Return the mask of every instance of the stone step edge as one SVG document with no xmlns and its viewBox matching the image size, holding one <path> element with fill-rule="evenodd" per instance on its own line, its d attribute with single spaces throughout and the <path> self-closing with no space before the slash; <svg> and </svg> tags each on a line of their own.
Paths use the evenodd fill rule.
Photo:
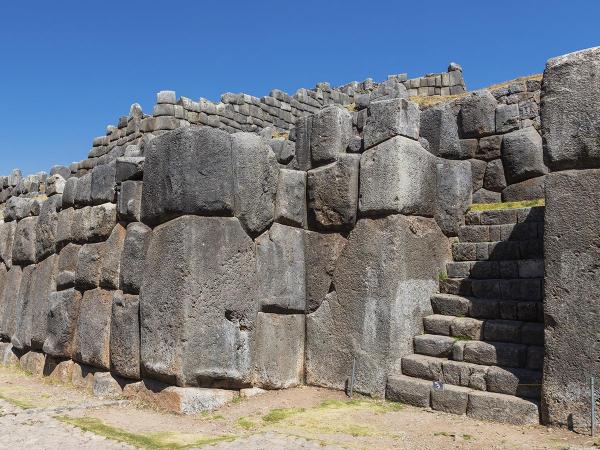
<svg viewBox="0 0 600 450">
<path fill-rule="evenodd" d="M 453 262 L 503 261 L 527 259 L 543 259 L 543 239 L 537 238 L 538 239 L 519 240 L 492 241 L 472 242 L 461 242 L 457 241 L 452 244 L 452 250 Z M 471 255 L 466 255 L 463 248 L 468 246 L 472 246 Z M 502 249 L 502 246 L 513 246 L 512 253 L 506 248 Z M 538 246 L 537 253 L 532 246 Z M 492 250 L 492 257 L 490 257 L 490 247 Z M 521 257 L 521 251 L 525 255 Z M 507 252 L 509 257 L 505 257 Z M 535 254 L 535 258 L 530 257 Z M 461 248 L 464 252 L 460 253 Z"/>
<path fill-rule="evenodd" d="M 403 375 L 395 375 L 388 378 L 386 389 L 386 399 L 418 407 L 429 408 L 439 411 L 460 415 L 465 415 L 475 419 L 520 425 L 539 424 L 539 406 L 536 402 L 509 395 L 479 391 L 467 388 L 450 385 L 444 385 L 442 389 L 435 389 L 432 381 L 427 381 Z"/>
<path fill-rule="evenodd" d="M 468 225 L 475 225 L 482 224 L 486 225 L 493 224 L 510 224 L 530 222 L 544 222 L 545 205 L 541 205 L 526 207 L 521 207 L 517 206 L 511 207 L 515 202 L 507 202 L 504 208 L 492 207 L 489 209 L 478 209 L 478 205 L 484 204 L 473 204 L 469 210 L 465 215 L 465 223 Z M 474 205 L 478 210 L 471 210 Z"/>
<path fill-rule="evenodd" d="M 402 358 L 401 363 L 401 371 L 403 375 L 432 382 L 435 381 L 440 381 L 446 384 L 459 387 L 467 387 L 474 390 L 499 393 L 516 396 L 520 398 L 533 399 L 539 399 L 541 392 L 541 388 L 542 370 L 537 370 L 478 364 L 438 357 L 416 354 L 412 354 Z M 539 376 L 540 383 L 537 388 L 532 384 L 526 383 L 522 384 L 518 383 L 515 385 L 514 380 L 507 380 L 515 386 L 504 387 L 504 391 L 495 385 L 499 384 L 499 378 L 503 375 L 501 371 L 509 373 L 514 369 L 524 372 L 524 375 L 528 375 L 532 378 Z M 419 371 L 418 362 L 412 365 L 407 362 L 411 360 L 422 360 L 421 364 L 426 363 L 426 364 L 437 363 L 441 366 L 445 363 L 450 363 L 460 369 L 459 382 L 463 381 L 468 383 L 468 385 L 458 384 L 444 375 L 444 369 L 441 367 L 441 375 L 431 372 L 431 367 L 423 368 Z M 495 373 L 496 378 L 489 380 L 488 373 L 491 369 L 501 373 Z M 468 371 L 468 380 L 462 380 L 466 373 L 462 371 Z M 518 394 L 519 385 L 521 394 Z M 413 370 L 416 366 L 418 370 Z"/>
</svg>

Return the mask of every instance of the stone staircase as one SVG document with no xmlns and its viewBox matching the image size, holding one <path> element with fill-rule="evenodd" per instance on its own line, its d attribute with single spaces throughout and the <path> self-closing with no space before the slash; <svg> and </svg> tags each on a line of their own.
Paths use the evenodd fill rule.
<svg viewBox="0 0 600 450">
<path fill-rule="evenodd" d="M 475 418 L 520 424 L 539 423 L 538 402 L 542 377 L 544 328 L 543 323 L 543 207 L 468 212 L 465 223 L 459 230 L 459 241 L 453 245 L 453 261 L 447 265 L 447 276 L 440 280 L 440 292 L 431 297 L 433 314 L 423 318 L 424 334 L 414 337 L 414 354 L 402 358 L 401 374 L 389 378 L 386 395 L 388 399 L 456 414 L 465 414 Z"/>
</svg>

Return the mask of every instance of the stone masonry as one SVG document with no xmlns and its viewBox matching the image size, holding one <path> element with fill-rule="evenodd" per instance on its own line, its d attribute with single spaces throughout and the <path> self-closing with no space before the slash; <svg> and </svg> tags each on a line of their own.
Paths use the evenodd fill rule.
<svg viewBox="0 0 600 450">
<path fill-rule="evenodd" d="M 306 384 L 347 390 L 353 366 L 355 392 L 476 418 L 526 424 L 543 423 L 578 428 L 589 427 L 587 379 L 598 370 L 598 283 L 599 127 L 600 51 L 596 48 L 549 60 L 543 77 L 533 76 L 467 93 L 460 65 L 451 63 L 447 72 L 410 79 L 402 73 L 379 83 L 367 80 L 333 88 L 327 82 L 289 95 L 276 89 L 264 97 L 225 93 L 219 103 L 179 97 L 172 91 L 160 91 L 151 116 L 137 104 L 101 137 L 95 138 L 86 160 L 25 177 L 18 169 L 0 180 L 0 361 L 91 388 L 98 395 L 123 395 L 155 400 L 178 412 L 191 413 L 220 407 L 245 388 L 280 389 Z M 546 199 L 546 207 L 481 207 L 469 212 L 473 204 Z"/>
</svg>

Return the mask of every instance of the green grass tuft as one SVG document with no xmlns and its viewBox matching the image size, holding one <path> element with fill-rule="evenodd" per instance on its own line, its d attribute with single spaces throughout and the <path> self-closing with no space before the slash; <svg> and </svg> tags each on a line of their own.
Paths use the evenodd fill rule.
<svg viewBox="0 0 600 450">
<path fill-rule="evenodd" d="M 273 409 L 261 419 L 266 422 L 273 423 L 279 422 L 283 420 L 305 411 L 305 408 L 289 408 L 285 409 Z"/>
<path fill-rule="evenodd" d="M 13 397 L 8 396 L 4 394 L 0 393 L 0 399 L 1 399 L 9 403 L 14 406 L 18 407 L 22 409 L 33 409 L 34 405 L 24 400 L 17 399 Z"/>
<path fill-rule="evenodd" d="M 479 211 L 494 210 L 511 209 L 542 206 L 545 206 L 545 199 L 538 199 L 534 200 L 529 200 L 509 202 L 493 203 L 488 203 L 472 204 L 468 211 Z"/>
<path fill-rule="evenodd" d="M 246 417 L 240 417 L 236 422 L 238 426 L 246 430 L 250 430 L 256 427 L 257 425 L 255 422 Z"/>
<path fill-rule="evenodd" d="M 227 436 L 205 437 L 188 442 L 178 439 L 174 433 L 159 433 L 145 434 L 133 433 L 113 426 L 107 425 L 97 418 L 87 417 L 76 418 L 65 416 L 55 416 L 55 419 L 81 429 L 112 440 L 132 445 L 139 448 L 152 449 L 182 449 L 195 448 L 235 439 L 235 436 Z"/>
</svg>

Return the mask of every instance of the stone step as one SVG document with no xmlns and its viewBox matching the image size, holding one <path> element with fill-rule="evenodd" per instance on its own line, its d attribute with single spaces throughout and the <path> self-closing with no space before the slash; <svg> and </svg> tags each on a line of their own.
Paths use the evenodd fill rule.
<svg viewBox="0 0 600 450">
<path fill-rule="evenodd" d="M 452 245 L 453 260 L 458 262 L 463 261 L 497 261 L 527 259 L 539 259 L 543 258 L 543 241 L 540 239 L 532 239 L 517 241 L 512 240 L 506 241 L 484 242 L 457 242 Z"/>
<path fill-rule="evenodd" d="M 543 278 L 513 279 L 485 279 L 463 278 L 447 278 L 439 280 L 440 293 L 459 295 L 481 298 L 520 301 L 541 301 L 543 298 Z"/>
<path fill-rule="evenodd" d="M 539 301 L 518 301 L 474 298 L 450 294 L 434 294 L 431 298 L 432 307 L 435 314 L 454 316 L 458 316 L 469 317 L 477 319 L 494 319 L 517 320 L 529 322 L 543 322 L 543 303 Z"/>
<path fill-rule="evenodd" d="M 465 223 L 468 225 L 497 225 L 523 223 L 530 223 L 532 222 L 539 223 L 544 221 L 544 207 L 532 207 L 530 208 L 521 208 L 497 210 L 473 211 L 468 212 L 465 217 Z"/>
<path fill-rule="evenodd" d="M 522 425 L 539 423 L 539 408 L 536 402 L 523 399 L 510 395 L 479 391 L 463 387 L 450 385 L 444 385 L 443 389 L 433 389 L 432 382 L 403 375 L 389 376 L 386 391 L 386 400 L 395 401 L 419 407 L 430 407 L 435 410 L 461 415 L 465 414 L 473 418 Z"/>
<path fill-rule="evenodd" d="M 423 319 L 424 329 L 427 334 L 432 334 L 474 340 L 482 340 L 499 342 L 520 343 L 530 345 L 543 345 L 544 339 L 544 327 L 543 323 L 514 320 L 495 319 L 482 320 L 469 317 L 460 317 L 448 315 L 435 314 L 427 316 Z"/>
<path fill-rule="evenodd" d="M 542 239 L 544 224 L 532 222 L 530 223 L 523 223 L 499 225 L 464 225 L 459 227 L 458 236 L 460 242 L 470 242 L 474 243 L 481 242 L 514 241 L 520 241 L 536 239 Z"/>
<path fill-rule="evenodd" d="M 543 346 L 531 344 L 515 343 L 496 341 L 470 340 L 471 339 L 431 334 L 424 334 L 413 337 L 414 353 L 422 355 L 444 358 L 489 366 L 499 366 L 517 368 L 525 368 L 533 370 L 541 370 L 543 363 Z"/>
<path fill-rule="evenodd" d="M 517 259 L 519 260 L 483 261 L 467 261 L 447 263 L 446 268 L 447 275 L 451 278 L 463 278 L 488 279 L 533 278 L 542 278 L 544 275 L 544 259 Z"/>
<path fill-rule="evenodd" d="M 529 398 L 539 398 L 540 394 L 542 378 L 542 372 L 538 370 L 482 365 L 416 354 L 402 357 L 401 368 L 404 375 L 427 380 L 438 381 L 453 385 L 479 390 L 506 394 Z"/>
</svg>

